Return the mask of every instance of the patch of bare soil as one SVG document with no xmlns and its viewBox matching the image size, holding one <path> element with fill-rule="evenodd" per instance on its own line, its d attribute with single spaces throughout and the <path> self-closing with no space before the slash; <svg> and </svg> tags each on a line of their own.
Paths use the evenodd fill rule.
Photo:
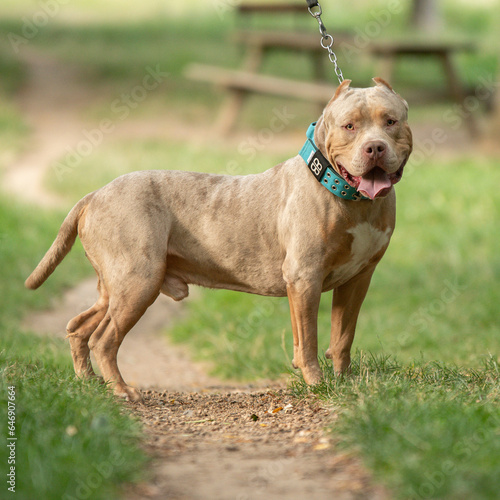
<svg viewBox="0 0 500 500">
<path fill-rule="evenodd" d="M 382 489 L 374 486 L 369 477 L 355 458 L 334 451 L 334 444 L 324 427 L 335 420 L 335 413 L 322 406 L 315 400 L 296 400 L 283 389 L 253 390 L 238 389 L 203 393 L 162 392 L 147 391 L 144 404 L 128 403 L 129 407 L 140 417 L 146 428 L 147 438 L 146 449 L 156 458 L 152 467 L 153 481 L 131 488 L 126 495 L 127 500 L 151 499 L 196 500 L 305 499 L 384 499 L 388 496 Z"/>
</svg>

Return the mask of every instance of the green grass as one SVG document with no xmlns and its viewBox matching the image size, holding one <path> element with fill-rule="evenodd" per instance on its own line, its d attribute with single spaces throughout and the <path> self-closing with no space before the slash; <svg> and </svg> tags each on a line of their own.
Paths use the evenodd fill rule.
<svg viewBox="0 0 500 500">
<path fill-rule="evenodd" d="M 24 70 L 19 61 L 15 59 L 2 43 L 0 43 L 0 79 L 0 168 L 3 168 L 17 154 L 22 150 L 26 136 L 28 135 L 29 129 L 13 100 L 15 93 L 22 85 L 24 81 Z"/>
<path fill-rule="evenodd" d="M 15 95 L 24 84 L 26 76 L 24 66 L 12 49 L 3 36 L 0 42 L 0 154 L 0 169 L 8 162 L 22 149 L 24 140 L 29 132 L 28 127 L 14 101 Z M 3 23 L 0 19 L 0 27 Z"/>
<path fill-rule="evenodd" d="M 500 459 L 500 371 L 498 361 L 491 358 L 474 370 L 436 362 L 426 363 L 420 361 L 402 365 L 389 356 L 359 353 L 353 358 L 353 376 L 339 378 L 334 376 L 330 363 L 324 364 L 325 382 L 310 389 L 298 378 L 292 386 L 293 393 L 299 397 L 305 397 L 312 393 L 334 407 L 339 416 L 331 430 L 337 446 L 361 456 L 365 464 L 373 473 L 374 479 L 389 488 L 397 499 L 498 499 Z"/>
<path fill-rule="evenodd" d="M 31 310 L 47 307 L 49 300 L 61 292 L 64 287 L 72 285 L 89 272 L 81 250 L 74 251 L 41 289 L 35 293 L 24 289 L 23 282 L 50 244 L 60 224 L 61 216 L 40 211 L 35 214 L 32 210 L 15 203 L 4 195 L 0 203 L 0 259 L 2 270 L 0 285 L 0 329 L 2 333 L 0 348 L 0 404 L 3 409 L 0 421 L 0 439 L 2 472 L 7 465 L 7 409 L 8 387 L 15 386 L 16 450 L 16 497 L 22 499 L 115 498 L 121 482 L 138 480 L 146 459 L 138 447 L 141 434 L 140 425 L 124 411 L 122 405 L 114 400 L 105 386 L 94 383 L 85 383 L 75 379 L 67 342 L 39 336 L 22 330 L 19 325 L 22 317 Z M 7 487 L 5 482 L 2 486 L 2 496 Z"/>
<path fill-rule="evenodd" d="M 0 168 L 4 168 L 23 149 L 25 139 L 28 134 L 28 128 L 18 111 L 8 98 L 3 96 L 0 91 Z"/>
<path fill-rule="evenodd" d="M 13 50 L 11 45 L 2 37 L 0 41 L 0 70 L 2 77 L 0 80 L 0 96 L 4 97 L 5 96 L 11 97 L 20 87 L 23 83 L 26 75 L 23 65 Z M 0 20 L 0 25 L 4 26 Z"/>
</svg>

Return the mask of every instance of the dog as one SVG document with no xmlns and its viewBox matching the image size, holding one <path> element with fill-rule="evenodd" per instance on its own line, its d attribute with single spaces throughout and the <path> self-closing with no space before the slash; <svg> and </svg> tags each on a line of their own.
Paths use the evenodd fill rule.
<svg viewBox="0 0 500 500">
<path fill-rule="evenodd" d="M 92 349 L 104 380 L 111 383 L 115 394 L 133 401 L 141 401 L 141 392 L 125 383 L 117 366 L 117 353 L 124 337 L 162 292 L 178 302 L 187 297 L 189 284 L 226 289 L 275 297 L 288 296 L 294 343 L 293 367 L 300 368 L 307 385 L 321 382 L 322 374 L 318 360 L 317 317 L 321 293 L 333 290 L 330 345 L 325 356 L 332 360 L 336 375 L 350 370 L 350 352 L 358 316 L 375 268 L 387 249 L 395 224 L 395 192 L 393 185 L 401 179 L 404 167 L 412 150 L 412 135 L 407 121 L 408 105 L 384 80 L 374 77 L 375 87 L 351 88 L 349 79 L 339 86 L 317 122 L 309 127 L 308 137 L 300 154 L 260 174 L 233 176 L 162 170 L 133 172 L 122 176 L 80 200 L 67 215 L 52 246 L 26 281 L 26 288 L 36 289 L 45 281 L 70 250 L 78 234 L 88 258 L 97 273 L 99 298 L 94 305 L 71 320 L 67 329 L 75 371 L 78 377 L 95 377 L 90 358 Z"/>
</svg>

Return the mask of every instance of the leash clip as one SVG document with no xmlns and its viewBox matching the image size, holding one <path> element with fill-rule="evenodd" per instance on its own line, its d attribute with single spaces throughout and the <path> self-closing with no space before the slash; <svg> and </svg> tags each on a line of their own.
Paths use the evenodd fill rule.
<svg viewBox="0 0 500 500">
<path fill-rule="evenodd" d="M 311 6 L 313 7 L 308 7 L 308 10 L 309 12 L 313 17 L 318 18 L 322 15 L 322 9 L 318 2 L 315 2 L 315 5 Z M 312 9 L 317 8 L 316 12 Z"/>
</svg>

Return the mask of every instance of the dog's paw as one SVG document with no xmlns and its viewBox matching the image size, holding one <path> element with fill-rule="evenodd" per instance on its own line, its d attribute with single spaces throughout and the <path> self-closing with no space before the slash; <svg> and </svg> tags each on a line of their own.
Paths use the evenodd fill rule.
<svg viewBox="0 0 500 500">
<path fill-rule="evenodd" d="M 319 383 L 323 380 L 323 375 L 321 369 L 318 367 L 312 367 L 310 368 L 302 368 L 302 372 L 305 382 L 309 385 L 315 385 Z"/>
<path fill-rule="evenodd" d="M 127 401 L 136 402 L 142 402 L 143 398 L 141 392 L 137 389 L 133 387 L 123 384 L 117 384 L 114 390 L 114 394 L 119 397 L 123 398 Z"/>
</svg>

